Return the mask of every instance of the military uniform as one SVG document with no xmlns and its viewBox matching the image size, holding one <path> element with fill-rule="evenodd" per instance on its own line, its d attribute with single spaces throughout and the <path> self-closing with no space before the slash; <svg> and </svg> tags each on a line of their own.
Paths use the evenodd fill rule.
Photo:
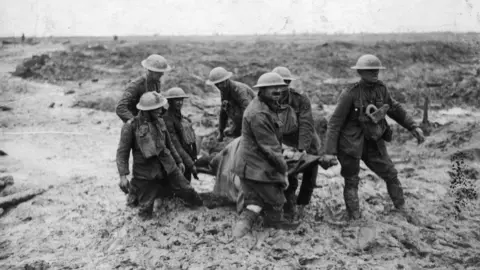
<svg viewBox="0 0 480 270">
<path fill-rule="evenodd" d="M 187 204 L 194 205 L 200 205 L 201 201 L 198 195 L 181 173 L 180 169 L 176 165 L 182 163 L 182 161 L 170 139 L 165 123 L 161 118 L 156 121 L 148 121 L 146 116 L 139 115 L 125 123 L 122 128 L 120 141 L 118 146 L 116 159 L 118 171 L 120 175 L 127 175 L 130 173 L 129 168 L 129 161 L 130 151 L 132 151 L 133 159 L 133 177 L 131 181 L 131 189 L 128 193 L 133 193 L 138 199 L 140 206 L 140 214 L 152 214 L 154 200 L 158 197 L 176 195 L 183 199 Z"/>
<path fill-rule="evenodd" d="M 379 108 L 386 104 L 390 106 L 387 115 L 405 128 L 411 131 L 418 126 L 399 103 L 392 98 L 385 85 L 380 80 L 376 83 L 368 83 L 362 80 L 351 88 L 342 92 L 340 96 L 335 110 L 329 121 L 326 137 L 325 152 L 329 155 L 336 155 L 341 165 L 341 175 L 345 178 L 344 197 L 348 213 L 359 214 L 358 187 L 359 182 L 360 158 L 369 168 L 386 182 L 388 192 L 395 206 L 400 209 L 404 204 L 403 190 L 397 176 L 397 171 L 387 152 L 385 140 L 390 141 L 391 133 L 385 119 L 381 120 L 378 125 L 382 127 L 382 137 L 376 140 L 366 136 L 370 131 L 365 116 L 366 105 L 372 104 Z"/>
<path fill-rule="evenodd" d="M 172 142 L 181 158 L 186 168 L 184 175 L 188 181 L 191 181 L 192 174 L 192 170 L 195 165 L 195 162 L 197 158 L 197 152 L 195 134 L 190 120 L 182 115 L 180 111 L 175 111 L 171 105 L 168 110 L 163 117 L 170 135 Z"/>
<path fill-rule="evenodd" d="M 146 92 L 150 91 L 154 91 L 160 94 L 160 88 L 161 86 L 159 81 L 153 82 L 148 82 L 146 76 L 140 76 L 128 84 L 126 89 L 117 105 L 116 110 L 117 115 L 119 116 L 124 123 L 136 116 L 138 112 L 136 106 L 139 101 L 141 96 Z"/>
<path fill-rule="evenodd" d="M 289 87 L 287 96 L 280 100 L 281 105 L 289 105 L 294 111 L 297 125 L 296 128 L 283 132 L 283 143 L 287 145 L 295 148 L 301 151 L 304 150 L 309 154 L 315 155 L 319 155 L 321 146 L 320 139 L 315 130 L 312 113 L 310 100 L 304 95 L 299 93 L 292 88 Z M 312 165 L 304 170 L 302 183 L 296 204 L 301 205 L 308 205 L 310 201 L 316 182 L 318 171 L 318 165 Z M 297 176 L 293 175 L 289 177 L 289 187 L 285 192 L 288 202 L 286 206 L 290 208 L 294 207 L 295 192 L 298 187 L 298 181 Z"/>
<path fill-rule="evenodd" d="M 251 103 L 245 111 L 243 121 L 242 137 L 239 147 L 234 172 L 240 177 L 242 189 L 245 197 L 245 205 L 257 205 L 264 209 L 276 211 L 283 211 L 283 205 L 286 201 L 281 185 L 284 181 L 285 174 L 287 171 L 287 165 L 282 155 L 282 145 L 281 147 L 282 136 L 280 128 L 281 124 L 280 120 L 275 112 L 270 109 L 267 104 L 261 101 L 261 97 L 256 97 Z"/>
<path fill-rule="evenodd" d="M 251 88 L 247 85 L 243 83 L 229 80 L 229 85 L 227 89 L 221 91 L 221 95 L 222 109 L 220 110 L 219 121 L 219 131 L 222 132 L 224 131 L 227 124 L 229 118 L 233 121 L 232 131 L 232 137 L 239 137 L 241 134 L 242 124 L 242 120 L 243 114 L 248 105 L 252 100 L 255 96 L 255 94 Z"/>
</svg>

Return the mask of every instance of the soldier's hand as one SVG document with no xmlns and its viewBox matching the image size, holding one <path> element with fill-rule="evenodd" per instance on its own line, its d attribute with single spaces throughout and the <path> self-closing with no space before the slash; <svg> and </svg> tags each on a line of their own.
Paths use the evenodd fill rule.
<svg viewBox="0 0 480 270">
<path fill-rule="evenodd" d="M 289 186 L 288 173 L 285 173 L 284 178 L 284 183 L 282 183 L 282 186 L 283 190 L 287 190 Z"/>
<path fill-rule="evenodd" d="M 124 175 L 120 176 L 120 181 L 119 186 L 122 191 L 126 194 L 130 193 L 129 192 L 130 186 L 130 184 L 126 176 L 127 175 Z"/>
<path fill-rule="evenodd" d="M 324 155 L 320 157 L 318 161 L 319 161 L 319 165 L 325 170 L 326 170 L 329 168 L 338 164 L 338 162 L 335 156 L 333 155 Z"/>
<path fill-rule="evenodd" d="M 198 174 L 197 170 L 195 166 L 194 165 L 191 169 L 192 174 L 194 178 L 194 179 L 199 180 L 198 175 Z"/>
<path fill-rule="evenodd" d="M 422 144 L 425 140 L 425 138 L 422 130 L 418 127 L 414 129 L 411 132 L 413 136 L 417 139 L 418 144 Z"/>
<path fill-rule="evenodd" d="M 183 163 L 180 163 L 176 166 L 178 166 L 182 174 L 185 172 L 185 165 Z"/>
<path fill-rule="evenodd" d="M 230 127 L 228 128 L 223 132 L 224 136 L 231 137 L 233 134 L 233 132 L 231 128 Z"/>
<path fill-rule="evenodd" d="M 286 148 L 288 149 L 285 149 L 283 153 L 283 157 L 286 159 L 292 159 L 294 155 L 294 151 L 292 149 Z"/>
</svg>

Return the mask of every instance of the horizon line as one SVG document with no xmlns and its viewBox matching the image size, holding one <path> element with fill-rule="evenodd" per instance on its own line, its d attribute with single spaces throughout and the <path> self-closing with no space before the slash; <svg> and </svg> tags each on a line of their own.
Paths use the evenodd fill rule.
<svg viewBox="0 0 480 270">
<path fill-rule="evenodd" d="M 327 36 L 336 36 L 359 35 L 394 35 L 417 34 L 454 34 L 452 35 L 461 34 L 476 34 L 480 35 L 480 31 L 477 32 L 473 31 L 411 31 L 407 32 L 340 32 L 336 33 L 318 32 L 283 33 L 270 33 L 258 34 L 254 33 L 250 34 L 204 34 L 164 34 L 130 34 L 120 35 L 116 34 L 108 35 L 51 35 L 47 36 L 25 35 L 25 37 L 34 38 L 81 38 L 92 37 L 97 38 L 106 37 L 110 38 L 114 36 L 121 37 L 250 37 L 273 36 L 318 36 L 322 35 Z M 0 39 L 21 37 L 21 35 L 17 36 L 0 36 Z"/>
</svg>

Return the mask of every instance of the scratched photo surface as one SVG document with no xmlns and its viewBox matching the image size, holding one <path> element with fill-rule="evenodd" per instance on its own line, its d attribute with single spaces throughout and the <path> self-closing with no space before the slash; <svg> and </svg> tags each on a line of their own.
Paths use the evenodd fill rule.
<svg viewBox="0 0 480 270">
<path fill-rule="evenodd" d="M 5 0 L 0 2 L 0 228 L 0 269 L 470 269 L 480 269 L 480 2 L 473 0 L 318 0 L 247 0 L 176 0 L 113 1 Z M 266 203 L 258 214 L 252 206 L 252 194 L 261 194 L 260 185 L 238 175 L 240 165 L 254 166 L 260 182 L 279 190 L 278 209 Z M 390 135 L 361 145 L 353 152 L 356 143 L 367 141 L 366 127 L 360 119 L 386 124 Z M 273 87 L 289 93 L 285 106 L 266 95 Z M 277 67 L 287 67 L 293 78 L 288 88 L 283 86 L 286 76 L 272 71 Z M 280 110 L 288 107 L 295 114 L 293 126 L 287 125 Z M 382 93 L 363 104 L 360 90 Z M 379 69 L 372 89 L 364 77 Z M 256 88 L 265 73 L 270 76 L 269 87 Z M 247 221 L 248 229 L 243 237 L 236 237 L 236 230 Z M 247 150 L 258 154 L 255 161 L 243 159 Z M 145 158 L 144 147 L 151 147 L 154 158 Z M 248 138 L 259 147 L 244 147 Z M 288 128 L 295 137 L 289 146 Z M 362 129 L 360 139 L 351 134 Z M 274 219 L 272 213 L 281 213 L 282 218 Z M 284 230 L 295 222 L 299 227 Z M 358 60 L 370 54 L 368 62 Z"/>
</svg>

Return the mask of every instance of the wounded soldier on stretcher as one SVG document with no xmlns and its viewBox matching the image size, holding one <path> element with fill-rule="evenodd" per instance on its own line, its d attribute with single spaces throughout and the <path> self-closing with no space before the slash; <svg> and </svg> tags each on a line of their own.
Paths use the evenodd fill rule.
<svg viewBox="0 0 480 270">
<path fill-rule="evenodd" d="M 215 176 L 215 183 L 213 192 L 203 193 L 198 193 L 204 201 L 204 205 L 209 208 L 213 208 L 223 206 L 232 206 L 236 205 L 237 212 L 241 212 L 243 208 L 243 195 L 240 184 L 240 179 L 237 175 L 233 173 L 233 169 L 236 163 L 235 160 L 239 143 L 242 137 L 238 137 L 229 143 L 224 149 L 209 160 L 208 169 L 198 164 L 198 171 Z M 326 160 L 321 156 L 312 155 L 305 152 L 299 152 L 288 146 L 283 145 L 283 154 L 288 166 L 288 176 L 294 176 L 303 171 L 311 166 L 316 166 L 320 165 L 324 170 L 337 164 L 336 160 Z"/>
</svg>

